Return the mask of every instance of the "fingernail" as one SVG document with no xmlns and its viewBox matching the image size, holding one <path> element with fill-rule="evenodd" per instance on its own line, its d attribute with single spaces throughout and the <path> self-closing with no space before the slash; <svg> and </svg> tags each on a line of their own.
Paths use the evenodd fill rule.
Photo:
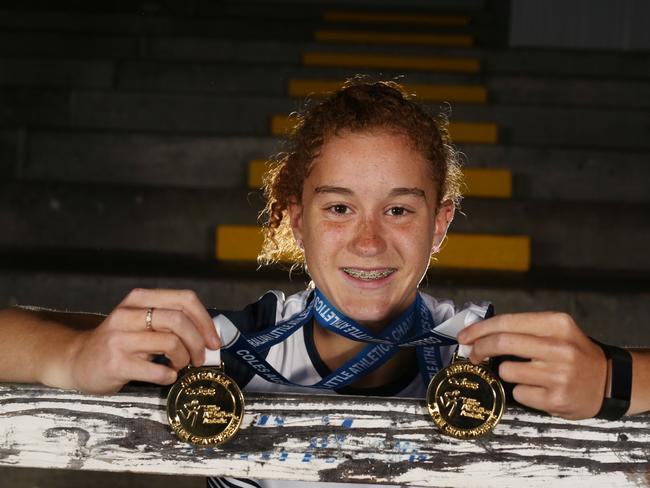
<svg viewBox="0 0 650 488">
<path fill-rule="evenodd" d="M 216 335 L 214 336 L 212 336 L 210 342 L 211 349 L 213 349 L 214 350 L 219 348 L 221 344 L 220 341 Z"/>
<path fill-rule="evenodd" d="M 464 344 L 467 338 L 467 334 L 466 331 L 463 330 L 458 334 L 457 338 L 459 343 L 463 343 Z"/>
</svg>

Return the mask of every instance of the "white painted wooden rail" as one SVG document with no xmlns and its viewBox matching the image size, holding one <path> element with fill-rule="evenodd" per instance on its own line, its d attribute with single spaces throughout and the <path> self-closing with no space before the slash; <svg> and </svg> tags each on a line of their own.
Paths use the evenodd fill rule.
<svg viewBox="0 0 650 488">
<path fill-rule="evenodd" d="M 571 422 L 511 407 L 491 436 L 475 441 L 460 441 L 440 435 L 430 419 L 422 400 L 329 396 L 246 394 L 246 413 L 240 434 L 222 449 L 194 448 L 177 440 L 168 428 L 165 413 L 165 389 L 150 387 L 130 387 L 113 396 L 93 396 L 32 385 L 0 384 L 0 465 L 29 467 L 199 475 L 214 475 L 295 480 L 389 483 L 420 486 L 526 488 L 554 486 L 579 487 L 650 487 L 650 413 L 612 422 L 597 420 Z"/>
</svg>

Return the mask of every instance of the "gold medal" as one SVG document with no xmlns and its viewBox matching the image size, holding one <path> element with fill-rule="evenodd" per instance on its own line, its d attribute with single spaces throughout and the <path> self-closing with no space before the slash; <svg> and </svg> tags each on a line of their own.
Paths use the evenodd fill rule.
<svg viewBox="0 0 650 488">
<path fill-rule="evenodd" d="M 476 365 L 466 360 L 459 360 L 455 354 L 452 364 L 439 371 L 429 384 L 426 397 L 429 411 L 435 424 L 446 434 L 461 439 L 468 439 L 480 437 L 490 432 L 499 423 L 505 408 L 505 393 L 501 382 L 491 370 L 484 364 Z"/>
<path fill-rule="evenodd" d="M 226 375 L 220 367 L 189 368 L 186 374 L 173 385 L 169 392 L 167 400 L 167 412 L 169 424 L 179 438 L 194 445 L 207 447 L 220 445 L 233 438 L 239 430 L 244 412 L 244 397 L 236 382 Z"/>
</svg>

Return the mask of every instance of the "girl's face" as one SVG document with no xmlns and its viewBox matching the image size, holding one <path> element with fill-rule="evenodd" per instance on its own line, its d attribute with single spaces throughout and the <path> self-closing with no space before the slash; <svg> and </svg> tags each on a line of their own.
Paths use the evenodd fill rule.
<svg viewBox="0 0 650 488">
<path fill-rule="evenodd" d="M 304 248 L 308 271 L 315 284 L 341 312 L 365 325 L 381 327 L 406 309 L 415 299 L 417 287 L 427 270 L 431 254 L 441 243 L 454 211 L 453 204 L 445 201 L 436 212 L 437 195 L 427 162 L 420 153 L 412 149 L 407 138 L 384 130 L 356 133 L 346 132 L 328 139 L 322 147 L 303 186 L 302 202 L 290 205 L 289 212 L 294 235 Z"/>
</svg>

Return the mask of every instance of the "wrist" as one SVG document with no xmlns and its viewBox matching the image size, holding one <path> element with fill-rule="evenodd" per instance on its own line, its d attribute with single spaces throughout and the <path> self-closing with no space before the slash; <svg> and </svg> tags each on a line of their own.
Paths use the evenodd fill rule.
<svg viewBox="0 0 650 488">
<path fill-rule="evenodd" d="M 630 353 L 625 349 L 614 346 L 607 345 L 594 340 L 595 343 L 600 346 L 604 353 L 607 361 L 607 373 L 606 384 L 601 407 L 595 417 L 610 420 L 616 420 L 625 415 L 628 411 L 630 406 L 632 383 L 632 358 Z"/>
<path fill-rule="evenodd" d="M 56 344 L 48 347 L 46 355 L 47 359 L 43 363 L 43 367 L 41 368 L 39 382 L 47 386 L 66 389 L 79 389 L 74 373 L 75 369 L 75 363 L 88 334 L 88 331 L 67 330 L 57 337 Z"/>
</svg>

